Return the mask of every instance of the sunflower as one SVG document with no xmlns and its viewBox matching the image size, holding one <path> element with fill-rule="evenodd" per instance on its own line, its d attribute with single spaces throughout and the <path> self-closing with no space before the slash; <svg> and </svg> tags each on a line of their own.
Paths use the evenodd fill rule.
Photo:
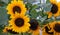
<svg viewBox="0 0 60 35">
<path fill-rule="evenodd" d="M 55 21 L 51 23 L 50 24 L 51 29 L 52 27 L 51 31 L 55 32 L 54 33 L 54 35 L 60 35 L 60 21 Z"/>
<path fill-rule="evenodd" d="M 52 5 L 50 12 L 47 12 L 48 16 L 48 18 L 51 18 L 53 14 L 54 17 L 56 17 L 60 15 L 60 3 L 51 3 Z"/>
<path fill-rule="evenodd" d="M 11 1 L 10 5 L 9 3 L 6 9 L 7 10 L 8 10 L 7 14 L 14 15 L 15 13 L 16 12 L 22 14 L 23 16 L 26 12 L 25 3 L 24 5 L 23 1 L 17 0 L 19 1 L 14 0 L 12 1 Z"/>
<path fill-rule="evenodd" d="M 19 34 L 17 32 L 13 31 L 11 31 L 13 30 L 8 27 L 5 27 L 3 31 L 4 33 L 8 32 L 12 34 Z"/>
<path fill-rule="evenodd" d="M 55 0 L 50 0 L 50 3 L 57 3 L 57 1 Z"/>
<path fill-rule="evenodd" d="M 39 35 L 40 31 L 39 33 L 40 28 L 38 24 L 37 20 L 33 19 L 31 19 L 29 23 L 30 23 L 31 26 L 30 27 L 29 33 L 32 33 L 32 35 Z"/>
<path fill-rule="evenodd" d="M 11 30 L 11 28 L 9 27 L 5 27 L 3 30 L 4 33 L 8 31 L 5 29 Z"/>
<path fill-rule="evenodd" d="M 49 24 L 45 25 L 42 29 L 42 35 L 53 35 L 53 32 L 50 31 L 51 29 Z"/>
<path fill-rule="evenodd" d="M 29 21 L 29 17 L 22 15 L 18 13 L 16 13 L 15 16 L 11 16 L 12 19 L 9 21 L 9 25 L 11 25 L 11 27 L 13 30 L 13 31 L 21 33 L 21 32 L 25 32 L 28 31 L 30 26 Z"/>
</svg>

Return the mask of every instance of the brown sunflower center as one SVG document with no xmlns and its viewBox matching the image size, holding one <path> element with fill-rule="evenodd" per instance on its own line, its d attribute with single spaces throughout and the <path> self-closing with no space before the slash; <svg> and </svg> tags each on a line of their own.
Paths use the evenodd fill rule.
<svg viewBox="0 0 60 35">
<path fill-rule="evenodd" d="M 21 8 L 19 6 L 15 6 L 14 8 L 13 6 L 13 12 L 15 15 L 15 12 L 21 13 Z"/>
<path fill-rule="evenodd" d="M 49 29 L 46 25 L 45 29 L 46 33 L 53 35 L 53 32 L 48 32 L 52 29 L 51 28 Z"/>
<path fill-rule="evenodd" d="M 15 21 L 15 25 L 19 27 L 23 26 L 24 24 L 24 20 L 21 18 L 17 18 Z"/>
<path fill-rule="evenodd" d="M 56 23 L 58 24 L 55 24 L 54 29 L 56 32 L 60 32 L 60 24 Z"/>
<path fill-rule="evenodd" d="M 36 20 L 32 19 L 31 21 L 30 19 L 30 26 L 31 24 L 30 29 L 35 30 L 38 28 L 38 22 Z"/>
<path fill-rule="evenodd" d="M 16 32 L 11 30 L 7 30 L 9 33 L 14 34 L 19 34 Z"/>
<path fill-rule="evenodd" d="M 49 12 L 53 12 L 51 13 L 56 14 L 58 10 L 58 8 L 56 4 L 52 4 L 51 11 Z"/>
</svg>

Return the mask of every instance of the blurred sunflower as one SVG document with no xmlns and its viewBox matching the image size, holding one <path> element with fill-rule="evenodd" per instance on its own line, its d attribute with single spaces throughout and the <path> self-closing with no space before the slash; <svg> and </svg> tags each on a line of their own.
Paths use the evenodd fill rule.
<svg viewBox="0 0 60 35">
<path fill-rule="evenodd" d="M 54 17 L 56 17 L 60 15 L 60 3 L 51 3 L 52 5 L 50 12 L 47 12 L 48 16 L 48 18 L 51 18 L 53 14 Z"/>
<path fill-rule="evenodd" d="M 50 30 L 54 32 L 54 35 L 60 35 L 60 21 L 55 21 L 51 23 L 50 26 L 52 29 Z"/>
<path fill-rule="evenodd" d="M 7 30 L 5 29 L 11 30 L 11 28 L 9 27 L 5 27 L 3 30 L 3 32 L 7 32 Z"/>
<path fill-rule="evenodd" d="M 17 0 L 19 1 L 14 0 L 12 1 L 11 1 L 10 5 L 9 3 L 6 9 L 8 10 L 7 14 L 14 15 L 15 13 L 16 12 L 22 14 L 23 16 L 26 12 L 25 3 L 24 5 L 23 1 Z"/>
<path fill-rule="evenodd" d="M 50 0 L 50 3 L 57 3 L 57 1 L 55 0 Z"/>
<path fill-rule="evenodd" d="M 40 31 L 39 33 L 40 28 L 38 23 L 37 20 L 33 19 L 30 20 L 30 26 L 31 24 L 30 28 L 29 33 L 32 33 L 32 35 L 39 35 Z"/>
<path fill-rule="evenodd" d="M 5 27 L 3 31 L 4 33 L 8 32 L 12 34 L 19 34 L 17 32 L 13 31 L 12 30 L 12 29 L 7 28 L 9 27 Z"/>
<path fill-rule="evenodd" d="M 45 25 L 42 29 L 42 35 L 53 35 L 53 32 L 50 31 L 51 29 L 48 23 L 47 25 Z"/>
<path fill-rule="evenodd" d="M 28 22 L 30 21 L 29 17 L 25 16 L 21 15 L 23 14 L 16 13 L 15 16 L 11 16 L 12 19 L 9 21 L 9 25 L 11 25 L 11 29 L 12 27 L 13 31 L 21 33 L 19 32 L 25 32 L 29 30 L 30 24 Z"/>
</svg>

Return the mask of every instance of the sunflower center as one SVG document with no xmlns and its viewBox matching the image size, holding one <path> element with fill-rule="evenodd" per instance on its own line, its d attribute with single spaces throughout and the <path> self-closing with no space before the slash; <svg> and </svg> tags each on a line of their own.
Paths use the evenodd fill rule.
<svg viewBox="0 0 60 35">
<path fill-rule="evenodd" d="M 56 4 L 53 4 L 51 8 L 51 9 L 50 13 L 51 12 L 54 14 L 56 14 L 58 10 L 58 8 Z"/>
<path fill-rule="evenodd" d="M 19 34 L 16 32 L 11 30 L 7 30 L 8 32 L 14 34 Z"/>
<path fill-rule="evenodd" d="M 15 25 L 19 27 L 23 26 L 24 24 L 24 20 L 21 18 L 17 18 L 15 21 Z"/>
<path fill-rule="evenodd" d="M 30 25 L 30 29 L 35 30 L 36 30 L 38 26 L 38 22 L 35 20 L 31 20 L 30 23 L 31 27 Z"/>
<path fill-rule="evenodd" d="M 19 6 L 15 6 L 14 8 L 13 6 L 13 13 L 17 12 L 20 13 L 21 12 L 21 8 Z"/>
<path fill-rule="evenodd" d="M 46 25 L 45 30 L 47 33 L 52 35 L 54 33 L 52 32 L 48 32 L 52 29 L 51 28 L 49 29 Z"/>
<path fill-rule="evenodd" d="M 55 24 L 54 29 L 56 32 L 60 32 L 60 24 L 56 23 L 58 24 Z"/>
</svg>

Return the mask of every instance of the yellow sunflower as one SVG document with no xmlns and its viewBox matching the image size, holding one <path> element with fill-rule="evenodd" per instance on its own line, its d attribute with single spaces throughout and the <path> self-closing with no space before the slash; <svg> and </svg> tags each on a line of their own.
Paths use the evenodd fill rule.
<svg viewBox="0 0 60 35">
<path fill-rule="evenodd" d="M 6 26 L 3 30 L 3 32 L 7 32 L 7 30 L 5 29 L 11 30 L 12 28 L 11 29 L 9 25 L 7 28 Z"/>
<path fill-rule="evenodd" d="M 29 17 L 22 15 L 18 13 L 16 13 L 15 16 L 11 16 L 12 19 L 9 21 L 9 25 L 11 25 L 11 27 L 13 30 L 13 31 L 21 33 L 21 32 L 25 32 L 28 31 L 30 26 L 29 21 L 30 21 Z"/>
<path fill-rule="evenodd" d="M 13 0 L 11 1 L 15 1 L 17 0 Z M 19 0 L 19 1 L 20 1 L 21 0 Z"/>
<path fill-rule="evenodd" d="M 51 23 L 50 24 L 51 29 L 52 27 L 51 31 L 55 32 L 54 33 L 54 35 L 60 35 L 60 21 L 55 21 Z"/>
<path fill-rule="evenodd" d="M 40 28 L 38 24 L 37 20 L 33 19 L 30 20 L 30 26 L 31 24 L 30 28 L 29 33 L 32 33 L 32 35 L 40 35 L 40 30 L 39 32 Z"/>
<path fill-rule="evenodd" d="M 3 31 L 4 33 L 8 32 L 12 34 L 19 34 L 17 32 L 13 31 L 11 31 L 13 30 L 8 27 L 5 27 Z"/>
<path fill-rule="evenodd" d="M 51 3 L 52 5 L 50 12 L 47 12 L 48 16 L 48 18 L 51 18 L 53 14 L 54 17 L 56 17 L 60 15 L 60 3 Z"/>
<path fill-rule="evenodd" d="M 50 0 L 50 3 L 57 3 L 57 1 L 55 0 Z"/>
<path fill-rule="evenodd" d="M 8 4 L 7 8 L 6 8 L 8 12 L 7 13 L 7 14 L 14 15 L 16 11 L 18 13 L 19 13 L 23 15 L 25 15 L 26 11 L 25 4 L 24 5 L 23 1 L 17 0 L 19 1 L 14 0 L 13 1 L 12 0 L 10 4 Z"/>
<path fill-rule="evenodd" d="M 53 32 L 52 32 L 49 24 L 45 25 L 42 29 L 42 35 L 53 35 Z"/>
</svg>

